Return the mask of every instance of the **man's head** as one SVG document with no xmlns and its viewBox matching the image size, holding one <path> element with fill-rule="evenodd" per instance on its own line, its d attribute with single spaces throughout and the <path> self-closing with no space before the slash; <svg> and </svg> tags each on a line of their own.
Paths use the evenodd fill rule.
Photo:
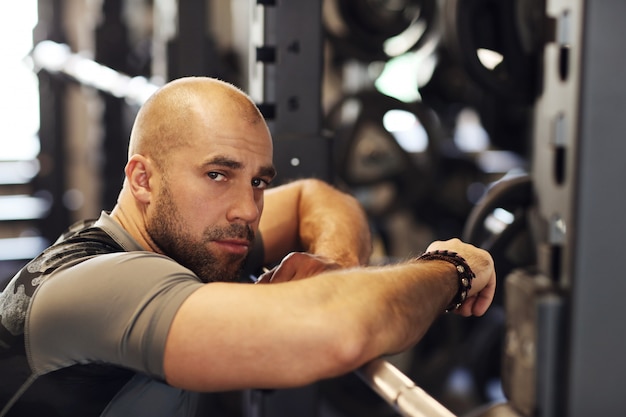
<svg viewBox="0 0 626 417">
<path fill-rule="evenodd" d="M 125 185 L 118 206 L 132 206 L 140 240 L 146 243 L 154 251 L 166 254 L 193 271 L 206 281 L 235 279 L 247 255 L 258 226 L 263 206 L 263 191 L 275 175 L 272 159 L 272 144 L 270 135 L 262 116 L 252 101 L 243 93 L 232 85 L 213 79 L 201 77 L 190 77 L 173 81 L 156 92 L 139 111 L 131 135 Z"/>
</svg>

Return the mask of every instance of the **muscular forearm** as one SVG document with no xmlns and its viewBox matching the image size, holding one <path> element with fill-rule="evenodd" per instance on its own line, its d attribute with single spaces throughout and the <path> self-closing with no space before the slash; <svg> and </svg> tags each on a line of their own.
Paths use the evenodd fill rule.
<svg viewBox="0 0 626 417">
<path fill-rule="evenodd" d="M 371 237 L 367 219 L 364 211 L 356 199 L 349 195 L 341 193 L 323 182 L 308 182 L 303 189 L 299 210 L 302 214 L 300 222 L 300 237 L 303 244 L 310 252 L 328 257 L 345 266 L 363 265 L 368 263 L 372 248 Z"/>
<path fill-rule="evenodd" d="M 287 387 L 305 384 L 321 379 L 343 374 L 378 356 L 403 350 L 416 343 L 452 298 L 456 290 L 456 274 L 449 264 L 434 262 L 415 263 L 383 268 L 375 267 L 330 271 L 307 280 L 271 285 L 208 284 L 196 293 L 181 307 L 168 337 L 165 366 L 169 382 L 174 385 L 198 390 L 235 389 L 250 387 Z"/>
<path fill-rule="evenodd" d="M 366 215 L 357 200 L 348 194 L 340 192 L 331 186 L 319 180 L 307 179 L 284 185 L 266 192 L 264 213 L 261 219 L 260 228 L 264 241 L 266 254 L 265 261 L 269 264 L 277 263 L 291 251 L 305 251 L 327 257 L 344 266 L 353 266 L 367 264 L 372 248 L 369 227 Z"/>
<path fill-rule="evenodd" d="M 363 269 L 359 278 L 355 279 L 350 272 L 339 271 L 327 275 L 329 279 L 341 279 L 344 275 L 349 284 L 345 282 L 340 285 L 349 287 L 349 293 L 339 297 L 329 297 L 332 302 L 344 304 L 340 308 L 345 309 L 345 319 L 353 322 L 356 328 L 361 323 L 360 333 L 348 333 L 357 340 L 361 340 L 360 353 L 354 357 L 353 366 L 358 366 L 380 355 L 396 353 L 407 349 L 416 344 L 453 298 L 458 288 L 458 279 L 453 266 L 445 262 L 414 261 L 390 267 L 371 267 Z M 329 281 L 331 289 L 333 283 Z"/>
</svg>

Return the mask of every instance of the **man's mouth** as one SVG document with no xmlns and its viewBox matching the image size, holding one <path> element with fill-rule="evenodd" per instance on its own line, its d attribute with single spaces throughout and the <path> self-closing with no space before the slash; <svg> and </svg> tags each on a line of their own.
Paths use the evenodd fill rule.
<svg viewBox="0 0 626 417">
<path fill-rule="evenodd" d="M 246 255 L 250 249 L 251 243 L 248 239 L 222 239 L 213 241 L 213 243 L 219 247 L 221 251 L 226 252 L 233 254 Z"/>
</svg>

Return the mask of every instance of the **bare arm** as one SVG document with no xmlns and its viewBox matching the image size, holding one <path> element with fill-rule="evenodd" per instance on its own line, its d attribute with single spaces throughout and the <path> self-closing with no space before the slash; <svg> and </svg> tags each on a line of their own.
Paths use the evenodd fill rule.
<svg viewBox="0 0 626 417">
<path fill-rule="evenodd" d="M 297 181 L 268 190 L 265 194 L 265 205 L 259 228 L 263 236 L 266 253 L 265 260 L 269 265 L 278 262 L 290 252 L 302 250 L 329 258 L 343 266 L 351 266 L 362 265 L 368 262 L 372 247 L 369 227 L 365 213 L 356 199 L 319 180 L 309 179 Z M 285 215 L 294 213 L 297 215 Z"/>
<path fill-rule="evenodd" d="M 167 341 L 164 363 L 167 382 L 175 386 L 202 391 L 250 388 L 277 388 L 304 385 L 317 380 L 344 374 L 381 355 L 402 351 L 416 344 L 457 291 L 457 276 L 453 266 L 444 261 L 419 261 L 400 265 L 381 267 L 366 267 L 328 271 L 311 278 L 272 285 L 254 285 L 219 283 L 208 284 L 190 296 L 181 307 L 174 320 Z M 459 253 L 467 259 L 476 275 L 470 294 L 473 298 L 495 282 L 492 258 L 485 252 L 455 240 L 447 242 L 446 247 Z"/>
</svg>

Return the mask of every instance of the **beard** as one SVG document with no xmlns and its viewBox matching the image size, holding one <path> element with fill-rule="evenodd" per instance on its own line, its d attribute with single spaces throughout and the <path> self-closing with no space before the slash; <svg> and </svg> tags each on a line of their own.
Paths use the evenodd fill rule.
<svg viewBox="0 0 626 417">
<path fill-rule="evenodd" d="M 250 226 L 243 224 L 231 224 L 225 227 L 214 226 L 205 228 L 200 238 L 194 238 L 188 230 L 188 226 L 182 221 L 168 186 L 165 186 L 155 202 L 155 215 L 147 219 L 147 232 L 163 253 L 194 272 L 203 282 L 231 282 L 239 280 L 246 257 L 234 254 L 215 253 L 209 249 L 208 244 L 212 241 L 230 238 L 247 239 L 251 247 L 254 240 L 254 232 Z"/>
</svg>

